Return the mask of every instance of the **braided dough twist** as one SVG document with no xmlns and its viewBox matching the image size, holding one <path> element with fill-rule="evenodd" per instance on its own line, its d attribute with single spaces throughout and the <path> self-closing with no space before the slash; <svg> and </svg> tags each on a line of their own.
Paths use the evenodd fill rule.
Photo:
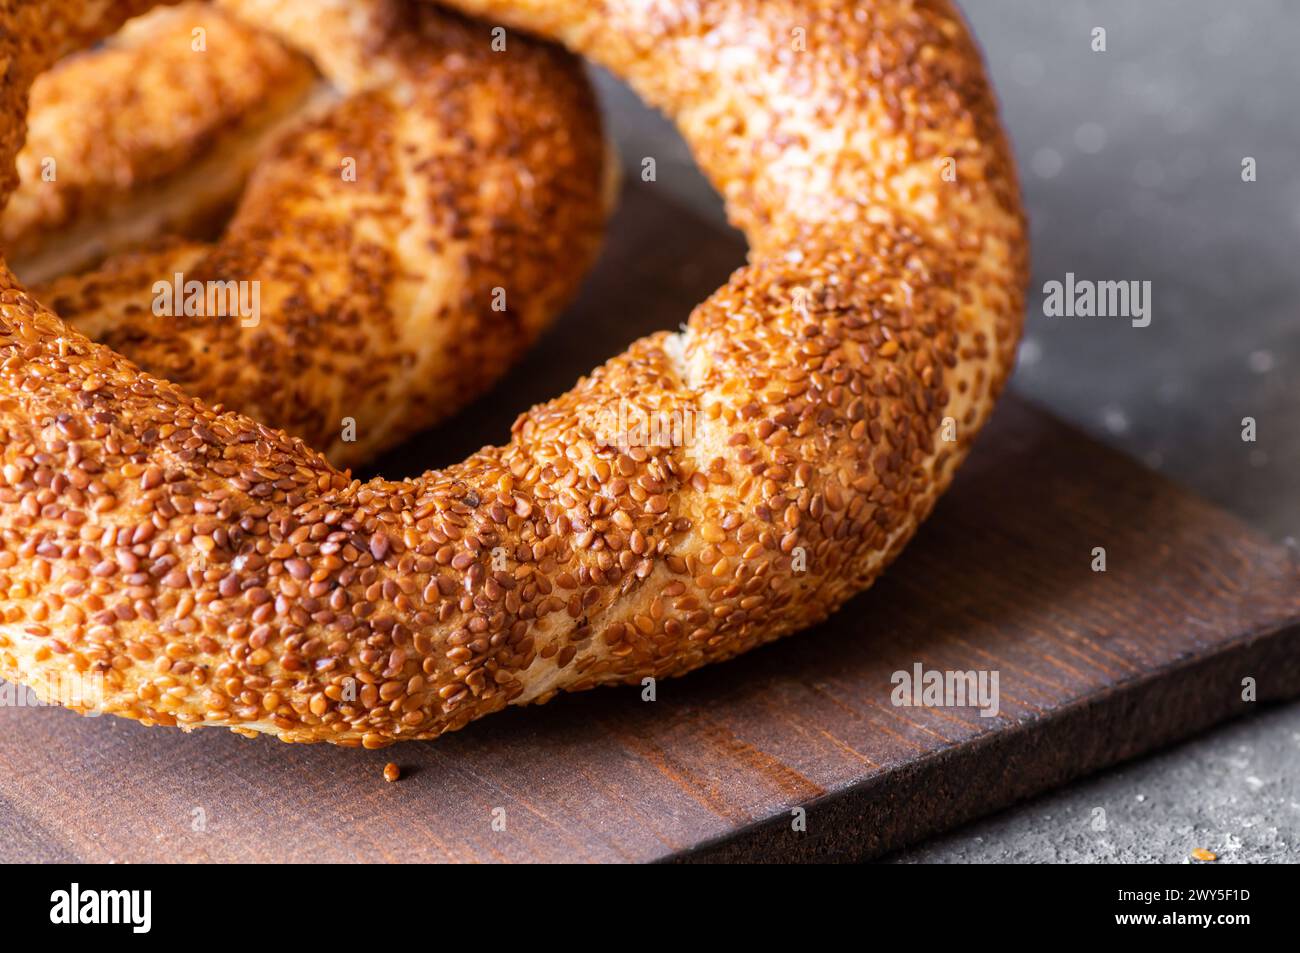
<svg viewBox="0 0 1300 953">
<path fill-rule="evenodd" d="M 683 673 L 809 626 L 870 584 L 927 515 L 991 409 L 1014 358 L 1026 278 L 1026 240 L 1014 170 L 975 46 L 947 2 L 795 0 L 613 1 L 459 0 L 458 7 L 557 39 L 609 66 L 675 119 L 752 245 L 750 262 L 694 311 L 684 332 L 647 337 L 579 382 L 572 391 L 519 417 L 508 443 L 414 480 L 351 482 L 302 445 L 239 415 L 215 411 L 74 334 L 13 284 L 0 297 L 0 425 L 6 444 L 0 499 L 0 592 L 8 590 L 0 653 L 5 675 L 36 683 L 47 671 L 105 671 L 105 691 L 94 707 L 153 723 L 271 732 L 285 739 L 379 746 L 398 739 L 433 737 L 507 705 L 546 701 L 557 692 Z M 642 440 L 623 430 L 599 432 L 619 404 L 692 424 L 689 440 Z M 17 111 L 34 58 L 30 39 L 12 51 L 5 115 Z M 11 0 L 0 0 L 0 36 L 31 37 Z M 64 34 L 84 34 L 83 3 L 62 3 Z M 9 124 L 2 140 L 11 157 L 18 132 Z"/>
</svg>

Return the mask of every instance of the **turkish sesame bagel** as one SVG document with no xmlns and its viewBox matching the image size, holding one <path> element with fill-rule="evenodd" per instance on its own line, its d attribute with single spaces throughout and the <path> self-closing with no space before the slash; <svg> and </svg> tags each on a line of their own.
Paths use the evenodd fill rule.
<svg viewBox="0 0 1300 953">
<path fill-rule="evenodd" d="M 219 411 L 70 329 L 8 277 L 0 294 L 0 568 L 2 673 L 41 690 L 54 677 L 103 676 L 78 706 L 186 729 L 206 725 L 367 747 L 437 736 L 508 705 L 547 701 L 558 692 L 681 674 L 808 627 L 866 588 L 903 547 L 949 483 L 1005 382 L 1020 330 L 1028 251 L 1015 171 L 979 56 L 964 25 L 947 2 L 770 0 L 564 2 L 556 0 L 460 0 L 463 11 L 557 40 L 612 69 L 675 121 L 751 244 L 750 262 L 692 313 L 683 331 L 641 339 L 558 398 L 522 414 L 505 445 L 487 447 L 461 463 L 405 481 L 352 481 L 306 445 L 241 414 Z M 8 64 L 0 145 L 9 188 L 25 90 L 53 46 L 91 38 L 100 23 L 85 2 L 47 3 L 56 26 L 34 20 L 13 0 L 0 0 L 0 38 Z"/>
<path fill-rule="evenodd" d="M 604 224 L 602 177 L 605 144 L 593 95 L 579 61 L 557 48 L 521 38 L 501 51 L 482 41 L 483 27 L 413 0 L 296 0 L 271 4 L 229 0 L 161 9 L 130 23 L 105 46 L 66 60 L 36 82 L 18 206 L 2 218 L 17 259 L 9 263 L 37 297 L 72 326 L 194 395 L 301 437 L 339 466 L 358 463 L 460 408 L 497 380 L 570 300 L 599 247 Z M 234 213 L 214 241 L 193 241 L 194 225 L 237 198 Z M 37 173 L 46 155 L 58 173 L 48 182 Z M 99 250 L 109 254 L 90 271 L 79 270 Z M 170 236 L 140 244 L 161 230 Z"/>
</svg>

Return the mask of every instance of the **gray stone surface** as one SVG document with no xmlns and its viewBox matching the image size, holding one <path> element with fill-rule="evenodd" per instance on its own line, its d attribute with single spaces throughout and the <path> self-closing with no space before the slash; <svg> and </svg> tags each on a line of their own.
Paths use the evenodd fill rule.
<svg viewBox="0 0 1300 953">
<path fill-rule="evenodd" d="M 1271 538 L 1293 544 L 1300 535 L 1300 231 L 1300 120 L 1293 103 L 1300 86 L 1300 5 L 1277 0 L 1164 0 L 1085 2 L 966 0 L 964 7 L 985 52 L 1015 146 L 1032 223 L 1034 268 L 1025 341 L 1013 386 L 1071 421 L 1233 511 Z M 1066 788 L 902 854 L 902 862 L 1037 861 L 1183 861 L 1193 847 L 1207 847 L 1226 861 L 1300 861 L 1300 704 L 1290 704 L 1225 727 L 1166 752 Z M 721 205 L 694 169 L 679 137 L 616 84 L 601 78 L 611 127 L 632 175 L 646 155 L 656 158 L 658 181 L 678 199 L 721 220 Z M 1151 325 L 1137 328 L 1124 318 L 1048 318 L 1043 313 L 1042 285 L 1071 273 L 1086 279 L 1151 281 Z M 1105 28 L 1106 52 L 1093 52 L 1093 29 Z M 1245 416 L 1256 422 L 1256 441 L 1241 439 Z M 1245 158 L 1255 160 L 1256 182 L 1242 181 Z"/>
</svg>

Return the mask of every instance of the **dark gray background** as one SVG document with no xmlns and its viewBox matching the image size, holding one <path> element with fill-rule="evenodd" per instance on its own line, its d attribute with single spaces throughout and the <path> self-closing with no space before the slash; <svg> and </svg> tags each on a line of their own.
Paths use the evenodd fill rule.
<svg viewBox="0 0 1300 953">
<path fill-rule="evenodd" d="M 985 53 L 1017 153 L 1032 226 L 1034 268 L 1025 338 L 1013 387 L 1074 423 L 1231 510 L 1275 540 L 1293 545 L 1300 534 L 1300 259 L 1300 115 L 1300 5 L 1279 0 L 1058 2 L 1054 0 L 965 0 L 964 8 Z M 1291 704 L 1225 727 L 1164 753 L 1095 777 L 904 853 L 900 861 L 1184 861 L 1192 847 L 1207 847 L 1225 861 L 1300 860 L 1300 704 Z M 642 156 L 656 157 L 658 183 L 675 199 L 722 222 L 721 203 L 697 173 L 677 133 L 615 83 L 601 76 L 607 116 L 630 177 L 638 175 Z M 1136 329 L 1124 318 L 1044 318 L 1041 288 L 1069 272 L 1089 279 L 1151 281 L 1153 305 L 1151 326 Z M 1257 182 L 1242 182 L 1242 159 L 1256 159 Z M 1241 440 L 1243 416 L 1257 421 L 1256 442 Z M 1106 29 L 1106 52 L 1091 50 L 1093 28 Z"/>
</svg>

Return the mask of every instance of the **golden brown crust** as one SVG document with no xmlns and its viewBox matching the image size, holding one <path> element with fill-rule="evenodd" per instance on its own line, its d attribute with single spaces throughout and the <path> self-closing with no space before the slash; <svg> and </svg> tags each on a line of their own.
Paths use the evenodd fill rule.
<svg viewBox="0 0 1300 953">
<path fill-rule="evenodd" d="M 154 234 L 195 232 L 234 203 L 268 130 L 299 110 L 316 82 L 316 72 L 305 58 L 293 53 L 268 34 L 250 28 L 201 2 L 157 9 L 125 25 L 100 48 L 69 57 L 38 78 L 31 92 L 27 143 L 16 161 L 22 185 L 10 198 L 0 222 L 0 239 L 10 265 L 25 281 L 38 282 L 90 266 L 105 255 Z"/>
<path fill-rule="evenodd" d="M 121 189 L 121 199 L 73 229 L 72 245 L 48 223 L 46 260 L 85 251 L 85 232 L 103 231 L 107 219 L 127 222 L 127 236 L 153 229 L 162 194 L 185 196 L 161 217 L 172 222 L 210 205 L 193 180 L 214 186 L 212 166 L 232 173 L 243 155 L 261 156 L 223 236 L 211 247 L 156 245 L 121 253 L 93 272 L 69 275 L 33 286 L 33 292 L 74 326 L 194 395 L 251 415 L 309 441 L 338 465 L 355 464 L 458 409 L 493 383 L 568 302 L 597 249 L 603 223 L 601 184 L 603 143 L 594 100 L 577 61 L 557 49 L 518 38 L 508 50 L 493 51 L 488 34 L 453 15 L 402 0 L 295 3 L 223 0 L 223 11 L 195 3 L 129 25 L 128 38 L 92 61 L 124 103 L 140 97 L 123 121 L 180 109 L 193 117 L 153 132 L 156 149 L 123 132 L 120 148 L 46 118 L 36 124 L 69 155 L 63 167 L 123 163 L 154 189 Z M 243 116 L 254 134 L 285 114 L 284 105 L 253 111 L 250 105 L 271 86 L 300 105 L 303 93 L 275 75 L 303 66 L 272 39 L 272 33 L 312 56 L 343 98 L 324 109 L 316 108 L 260 148 L 237 128 L 205 163 L 167 179 L 226 119 Z M 154 307 L 161 284 L 177 286 L 176 274 L 207 289 L 236 287 L 259 313 L 214 316 L 209 308 Z M 57 190 L 70 217 L 80 185 L 75 180 Z M 223 107 L 200 108 L 238 82 L 244 85 Z M 190 51 L 191 31 L 206 30 L 204 51 Z M 140 73 L 134 94 L 123 74 L 134 66 Z M 183 73 L 190 86 L 174 92 Z"/>
<path fill-rule="evenodd" d="M 97 707 L 150 722 L 273 732 L 286 740 L 371 745 L 435 736 L 510 703 L 543 702 L 556 692 L 682 673 L 806 627 L 870 584 L 926 517 L 992 406 L 1010 367 L 1021 318 L 1027 252 L 1015 174 L 977 54 L 947 2 L 762 0 L 675 3 L 461 0 L 458 6 L 554 37 L 610 66 L 676 119 L 754 246 L 751 262 L 694 311 L 684 332 L 644 338 L 558 399 L 522 414 L 508 443 L 412 481 L 347 481 L 307 448 L 236 414 L 220 415 L 73 334 L 15 290 L 0 297 L 0 420 L 8 445 L 0 494 L 0 588 L 8 584 L 3 671 L 32 683 L 50 671 L 105 670 L 107 687 Z M 630 411 L 676 423 L 657 441 L 624 425 Z"/>
</svg>

